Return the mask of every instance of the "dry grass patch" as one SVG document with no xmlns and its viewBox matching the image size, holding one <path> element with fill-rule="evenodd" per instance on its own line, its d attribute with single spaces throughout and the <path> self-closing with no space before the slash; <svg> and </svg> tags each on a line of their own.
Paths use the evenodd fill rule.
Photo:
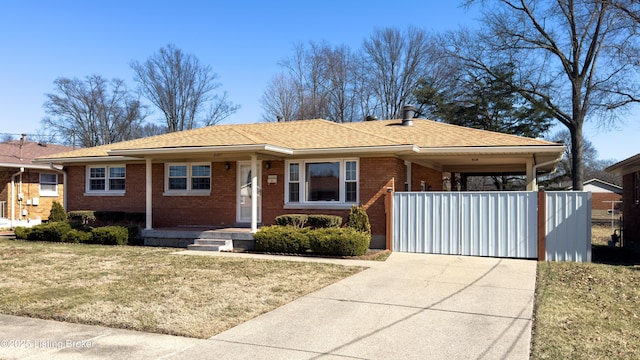
<svg viewBox="0 0 640 360">
<path fill-rule="evenodd" d="M 539 262 L 538 267 L 538 277 L 536 290 L 534 335 L 532 349 L 532 359 L 635 359 L 640 353 L 640 289 L 637 285 L 640 281 L 640 267 L 633 265 L 626 266 L 589 263 Z"/>
<path fill-rule="evenodd" d="M 89 324 L 202 338 L 207 338 L 284 304 L 362 270 L 360 267 L 348 267 L 329 264 L 215 257 L 182 256 L 170 255 L 175 249 L 26 242 L 0 239 L 0 313 Z"/>
</svg>

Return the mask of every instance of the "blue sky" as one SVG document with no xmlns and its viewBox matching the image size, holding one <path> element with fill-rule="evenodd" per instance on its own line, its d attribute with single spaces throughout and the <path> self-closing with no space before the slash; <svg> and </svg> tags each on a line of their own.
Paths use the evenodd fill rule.
<svg viewBox="0 0 640 360">
<path fill-rule="evenodd" d="M 262 112 L 259 100 L 270 78 L 281 70 L 277 62 L 291 55 L 294 43 L 324 40 L 333 45 L 347 44 L 355 50 L 376 28 L 395 27 L 402 29 L 410 25 L 434 31 L 452 30 L 464 25 L 473 25 L 479 13 L 461 8 L 459 1 L 414 0 L 378 1 L 325 0 L 321 1 L 162 1 L 119 1 L 45 1 L 5 0 L 0 15 L 0 133 L 37 133 L 41 127 L 40 120 L 46 115 L 42 107 L 46 94 L 54 91 L 53 81 L 58 77 L 83 78 L 91 74 L 123 79 L 133 89 L 133 73 L 129 65 L 134 60 L 143 61 L 169 43 L 197 57 L 202 63 L 210 65 L 234 103 L 241 105 L 241 109 L 223 123 L 248 123 L 260 121 Z M 590 124 L 585 127 L 585 134 L 599 152 L 600 158 L 621 160 L 640 152 L 640 145 L 634 141 L 640 131 L 640 111 L 635 111 L 616 129 L 600 130 Z M 149 120 L 161 119 L 157 112 L 150 115 Z"/>
</svg>

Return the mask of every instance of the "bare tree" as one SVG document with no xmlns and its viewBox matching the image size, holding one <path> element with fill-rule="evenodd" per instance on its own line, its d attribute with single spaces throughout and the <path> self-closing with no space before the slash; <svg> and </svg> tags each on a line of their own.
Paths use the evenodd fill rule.
<svg viewBox="0 0 640 360">
<path fill-rule="evenodd" d="M 361 116 L 356 107 L 357 90 L 356 83 L 356 59 L 349 47 L 343 45 L 334 48 L 326 47 L 322 49 L 323 67 L 323 76 L 325 79 L 325 85 L 327 112 L 329 119 L 340 123 L 361 120 Z"/>
<path fill-rule="evenodd" d="M 638 24 L 640 24 L 640 3 L 636 0 L 615 0 L 610 2 L 613 6 Z"/>
<path fill-rule="evenodd" d="M 110 82 L 97 75 L 87 76 L 84 81 L 79 79 L 59 78 L 54 81 L 55 93 L 46 94 L 47 100 L 44 104 L 45 112 L 51 116 L 42 120 L 44 127 L 50 131 L 56 133 L 65 143 L 89 147 L 132 139 L 134 135 L 134 131 L 145 117 L 141 104 L 130 92 L 126 87 L 123 80 L 115 79 Z"/>
<path fill-rule="evenodd" d="M 213 96 L 213 91 L 222 85 L 216 81 L 217 76 L 208 65 L 202 65 L 196 57 L 184 53 L 174 45 L 170 44 L 162 48 L 143 63 L 135 61 L 130 64 L 135 74 L 134 80 L 139 84 L 139 91 L 164 114 L 168 132 L 180 131 L 197 127 L 202 123 L 206 125 L 213 125 L 238 110 L 238 105 L 233 105 L 228 99 L 226 93 L 221 97 Z M 200 119 L 201 113 L 206 104 L 210 104 L 210 111 Z"/>
<path fill-rule="evenodd" d="M 262 100 L 266 117 L 272 120 L 279 116 L 287 121 L 320 118 L 324 118 L 338 122 L 348 122 L 361 119 L 356 106 L 356 65 L 355 58 L 349 47 L 343 46 L 332 47 L 326 43 L 318 43 L 310 42 L 308 46 L 297 44 L 294 48 L 294 55 L 284 60 L 279 64 L 285 68 L 285 72 L 274 77 L 265 91 Z M 295 109 L 296 113 L 292 117 L 290 112 Z"/>
<path fill-rule="evenodd" d="M 415 28 L 408 28 L 404 34 L 399 30 L 394 28 L 375 30 L 373 35 L 363 43 L 366 65 L 370 88 L 375 94 L 380 105 L 380 116 L 387 119 L 399 118 L 402 106 L 410 102 L 418 81 L 426 76 L 426 65 L 431 59 L 429 55 L 430 47 L 430 38 L 425 31 Z"/>
<path fill-rule="evenodd" d="M 290 121 L 295 120 L 299 113 L 300 99 L 297 95 L 297 88 L 296 81 L 284 73 L 280 73 L 272 78 L 261 98 L 261 103 L 264 111 L 263 120 L 268 122 L 279 121 Z"/>
<path fill-rule="evenodd" d="M 484 17 L 485 26 L 471 42 L 455 41 L 454 53 L 465 53 L 467 48 L 474 48 L 478 51 L 467 59 L 471 64 L 488 72 L 495 63 L 513 63 L 518 72 L 511 84 L 522 96 L 533 104 L 546 107 L 553 116 L 569 130 L 571 136 L 572 170 L 573 189 L 582 191 L 584 178 L 583 147 L 583 125 L 586 119 L 593 117 L 605 122 L 616 120 L 620 110 L 632 103 L 639 101 L 638 62 L 632 58 L 638 51 L 638 37 L 635 33 L 635 25 L 630 17 L 625 16 L 607 0 L 559 0 L 553 1 L 531 0 L 497 0 L 493 1 L 469 0 L 468 4 L 479 2 L 497 5 L 486 10 Z"/>
</svg>

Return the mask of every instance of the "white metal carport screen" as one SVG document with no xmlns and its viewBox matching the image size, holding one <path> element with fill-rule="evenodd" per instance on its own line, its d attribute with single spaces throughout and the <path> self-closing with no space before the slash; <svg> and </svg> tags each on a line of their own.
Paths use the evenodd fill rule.
<svg viewBox="0 0 640 360">
<path fill-rule="evenodd" d="M 549 261 L 566 261 L 591 262 L 591 236 L 592 194 L 588 192 L 546 192 L 546 211 L 545 258 Z"/>
<path fill-rule="evenodd" d="M 396 192 L 393 201 L 393 251 L 441 254 L 522 258 L 537 258 L 537 193 L 533 192 Z"/>
</svg>

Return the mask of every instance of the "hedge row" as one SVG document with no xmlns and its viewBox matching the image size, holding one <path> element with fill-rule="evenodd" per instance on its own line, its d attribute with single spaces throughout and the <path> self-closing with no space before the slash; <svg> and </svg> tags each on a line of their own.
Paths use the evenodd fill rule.
<svg viewBox="0 0 640 360">
<path fill-rule="evenodd" d="M 85 224 L 95 221 L 111 224 L 120 222 L 137 223 L 144 222 L 146 219 L 146 214 L 142 212 L 107 211 L 79 210 L 81 211 L 70 211 L 68 214 L 69 219 L 73 222 Z"/>
<path fill-rule="evenodd" d="M 255 250 L 263 252 L 288 253 L 304 254 L 309 252 L 320 255 L 349 256 L 357 256 L 364 255 L 369 247 L 371 238 L 369 234 L 350 228 L 336 228 L 302 229 L 291 226 L 285 226 L 275 225 L 261 228 L 258 232 L 254 234 L 255 244 Z"/>
<path fill-rule="evenodd" d="M 275 224 L 282 226 L 291 226 L 297 228 L 302 228 L 309 227 L 313 229 L 324 228 L 336 228 L 341 226 L 343 221 L 342 217 L 334 215 L 294 214 L 286 214 L 275 217 Z"/>
<path fill-rule="evenodd" d="M 87 231 L 72 228 L 70 224 L 66 222 L 50 222 L 52 223 L 37 225 L 30 228 L 22 227 L 16 227 L 14 231 L 17 239 L 40 241 L 77 243 L 85 243 L 111 245 L 125 245 L 137 235 L 137 227 L 133 227 L 115 226 L 108 226 L 91 229 Z"/>
</svg>

